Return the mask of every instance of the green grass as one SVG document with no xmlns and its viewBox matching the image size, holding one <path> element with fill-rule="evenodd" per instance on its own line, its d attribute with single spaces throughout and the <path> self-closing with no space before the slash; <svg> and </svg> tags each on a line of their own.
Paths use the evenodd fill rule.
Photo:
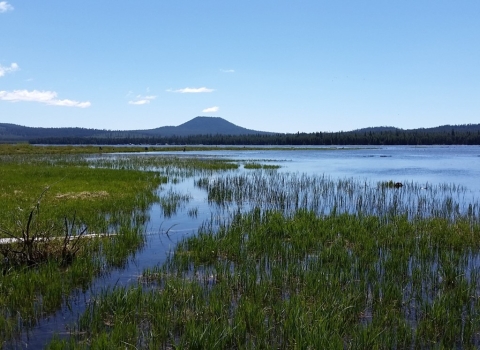
<svg viewBox="0 0 480 350">
<path fill-rule="evenodd" d="M 48 188 L 41 199 L 30 226 L 31 233 L 43 238 L 48 237 L 53 239 L 46 242 L 33 242 L 36 252 L 44 252 L 45 260 L 29 261 L 31 266 L 14 264 L 11 253 L 5 261 L 7 249 L 15 250 L 21 247 L 2 247 L 0 267 L 3 273 L 0 279 L 0 343 L 12 339 L 21 331 L 35 324 L 37 320 L 59 308 L 63 300 L 77 287 L 85 288 L 94 277 L 110 266 L 121 266 L 131 253 L 143 244 L 143 224 L 147 221 L 146 211 L 153 202 L 158 201 L 156 190 L 161 183 L 161 177 L 152 172 L 105 169 L 95 169 L 74 158 L 69 162 L 64 158 L 54 158 L 44 159 L 14 156 L 2 160 L 0 171 L 1 204 L 0 227 L 5 231 L 21 237 L 26 228 L 32 208 L 36 205 L 40 194 Z M 73 261 L 59 260 L 54 251 L 58 241 L 51 237 L 58 234 L 63 235 L 65 221 L 69 230 L 80 232 L 85 228 L 87 233 L 113 233 L 117 235 L 112 238 L 96 239 L 84 239 L 79 242 L 79 249 Z"/>
<path fill-rule="evenodd" d="M 197 235 L 181 242 L 164 265 L 145 270 L 137 286 L 110 289 L 97 298 L 79 321 L 78 328 L 69 340 L 52 342 L 52 346 L 71 348 L 129 345 L 139 348 L 332 348 L 336 349 L 391 348 L 477 348 L 480 343 L 480 285 L 478 261 L 480 257 L 480 226 L 477 203 L 464 203 L 466 189 L 453 184 L 425 187 L 415 183 L 406 183 L 400 189 L 348 179 L 333 180 L 328 178 L 257 170 L 248 174 L 226 174 L 214 178 L 202 177 L 195 182 L 197 186 L 206 190 L 210 200 L 218 204 L 236 203 L 247 206 L 253 204 L 254 209 L 245 213 L 235 212 L 230 220 L 219 225 L 215 217 L 203 225 Z"/>
<path fill-rule="evenodd" d="M 472 251 L 479 251 L 480 229 L 460 220 L 454 224 L 438 217 L 411 222 L 404 217 L 397 217 L 388 224 L 376 217 L 360 217 L 348 214 L 320 217 L 303 209 L 288 217 L 277 211 L 256 211 L 236 215 L 231 222 L 215 232 L 205 227 L 198 235 L 182 242 L 164 266 L 145 271 L 142 281 L 150 287 L 115 288 L 104 293 L 92 304 L 79 323 L 78 336 L 51 344 L 68 348 L 101 347 L 104 343 L 112 347 L 128 345 L 139 348 L 298 348 L 429 348 L 437 346 L 447 348 L 477 348 L 479 340 L 480 322 L 478 269 L 471 269 Z"/>
<path fill-rule="evenodd" d="M 50 239 L 34 245 L 36 250 L 50 253 L 30 264 L 13 263 L 10 253 L 22 245 L 0 248 L 0 344 L 13 339 L 20 333 L 35 325 L 38 320 L 57 310 L 68 295 L 77 288 L 86 289 L 94 277 L 106 272 L 112 267 L 122 267 L 130 256 L 144 243 L 143 231 L 149 219 L 148 210 L 153 203 L 160 203 L 166 213 L 173 214 L 178 208 L 189 200 L 189 196 L 163 190 L 161 184 L 178 182 L 197 174 L 207 175 L 220 171 L 230 171 L 238 168 L 238 164 L 228 161 L 195 159 L 189 160 L 172 157 L 147 156 L 141 157 L 122 155 L 90 157 L 82 154 L 97 151 L 90 147 L 34 147 L 27 145 L 2 146 L 0 158 L 0 200 L 2 208 L 0 212 L 0 228 L 4 231 L 0 238 L 8 237 L 6 232 L 21 237 L 27 226 L 32 208 L 37 208 L 30 227 L 31 234 Z M 66 222 L 70 234 L 74 235 L 86 229 L 86 233 L 109 233 L 114 234 L 107 238 L 78 240 L 80 247 L 71 261 L 60 260 L 61 253 L 53 236 L 63 236 Z"/>
<path fill-rule="evenodd" d="M 137 285 L 107 288 L 96 295 L 68 339 L 53 339 L 50 348 L 267 348 L 331 348 L 335 349 L 392 348 L 477 348 L 480 344 L 480 286 L 479 271 L 480 247 L 479 204 L 466 200 L 468 194 L 465 188 L 451 184 L 427 187 L 416 183 L 404 183 L 402 188 L 392 188 L 389 182 L 371 183 L 349 179 L 333 180 L 327 177 L 282 173 L 261 169 L 235 174 L 238 164 L 231 162 L 156 156 L 132 157 L 117 155 L 91 159 L 78 155 L 39 156 L 11 155 L 0 157 L 0 199 L 5 210 L 0 213 L 0 226 L 13 230 L 26 220 L 32 206 L 46 186 L 50 186 L 41 202 L 40 222 L 47 224 L 75 216 L 92 231 L 119 233 L 108 239 L 87 241 L 71 264 L 64 266 L 53 260 L 31 267 L 1 267 L 5 272 L 0 281 L 0 341 L 5 342 L 58 308 L 62 300 L 75 288 L 87 288 L 93 277 L 113 266 L 123 266 L 125 259 L 143 244 L 142 228 L 148 220 L 147 210 L 152 202 L 164 202 L 165 208 L 175 210 L 189 199 L 176 192 L 157 188 L 163 183 L 176 183 L 195 176 L 195 185 L 206 192 L 211 203 L 228 206 L 231 202 L 252 209 L 244 213 L 236 211 L 222 224 L 214 217 L 201 227 L 198 234 L 181 242 L 164 265 L 145 270 Z"/>
<path fill-rule="evenodd" d="M 144 145 L 118 146 L 98 146 L 90 145 L 80 146 L 76 145 L 54 146 L 42 146 L 32 145 L 25 143 L 17 144 L 0 144 L 0 155 L 44 154 L 96 154 L 121 153 L 134 153 L 143 152 L 147 153 L 154 152 L 180 152 L 188 156 L 188 151 L 206 151 L 229 150 L 236 151 L 240 150 L 244 151 L 267 150 L 284 150 L 294 151 L 303 150 L 312 151 L 353 150 L 362 148 L 328 147 L 317 148 L 307 147 L 303 148 L 299 147 L 273 147 L 251 146 L 246 147 L 222 146 L 198 146 L 194 145 L 190 146 L 178 146 L 172 145 L 168 146 Z M 184 148 L 187 152 L 184 153 Z"/>
<path fill-rule="evenodd" d="M 246 163 L 244 166 L 245 169 L 277 169 L 281 167 L 279 165 L 267 164 L 262 164 L 254 162 L 250 162 L 252 163 Z"/>
<path fill-rule="evenodd" d="M 480 206 L 478 202 L 467 200 L 469 194 L 466 188 L 452 184 L 446 184 L 425 186 L 417 183 L 405 182 L 401 188 L 387 187 L 388 182 L 371 183 L 354 179 L 343 179 L 335 180 L 326 176 L 312 176 L 304 174 L 274 172 L 266 170 L 256 170 L 239 174 L 234 173 L 212 178 L 204 176 L 194 181 L 196 186 L 207 191 L 209 201 L 221 205 L 226 205 L 232 202 L 244 205 L 256 206 L 267 209 L 276 209 L 287 214 L 302 208 L 314 211 L 320 215 L 327 215 L 333 213 L 354 213 L 358 215 L 371 215 L 378 216 L 388 219 L 389 216 L 406 215 L 410 218 L 441 217 L 452 219 L 467 214 L 473 220 L 477 220 L 480 216 Z"/>
</svg>

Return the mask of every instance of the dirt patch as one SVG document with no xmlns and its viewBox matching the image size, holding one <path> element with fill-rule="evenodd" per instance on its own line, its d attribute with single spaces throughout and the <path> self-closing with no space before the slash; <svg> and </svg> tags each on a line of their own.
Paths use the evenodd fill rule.
<svg viewBox="0 0 480 350">
<path fill-rule="evenodd" d="M 86 200 L 90 199 L 105 198 L 109 196 L 108 192 L 104 191 L 96 191 L 94 192 L 85 191 L 81 192 L 76 192 L 60 193 L 55 196 L 56 199 L 81 199 Z"/>
</svg>

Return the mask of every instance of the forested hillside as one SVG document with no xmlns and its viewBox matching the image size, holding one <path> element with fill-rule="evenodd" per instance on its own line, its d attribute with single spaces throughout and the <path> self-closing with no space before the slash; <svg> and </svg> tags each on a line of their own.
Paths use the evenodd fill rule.
<svg viewBox="0 0 480 350">
<path fill-rule="evenodd" d="M 170 144 L 191 145 L 195 144 L 214 145 L 454 145 L 480 145 L 480 131 L 478 127 L 474 127 L 471 131 L 455 131 L 455 127 L 450 127 L 448 131 L 434 131 L 427 129 L 408 130 L 356 132 L 348 132 L 326 133 L 322 132 L 289 134 L 263 134 L 241 135 L 197 135 L 161 137 L 156 136 L 140 137 L 120 137 L 102 138 L 96 137 L 86 138 L 76 137 L 34 139 L 30 143 L 75 144 Z"/>
<path fill-rule="evenodd" d="M 480 145 L 480 124 L 454 125 L 447 125 L 429 128 L 406 130 L 393 127 L 371 127 L 352 131 L 340 132 L 321 132 L 286 134 L 278 134 L 252 130 L 240 127 L 221 118 L 198 117 L 178 126 L 169 126 L 146 130 L 115 131 L 79 128 L 34 128 L 21 126 L 13 124 L 0 124 L 0 142 L 27 142 L 35 144 L 180 144 L 231 145 L 450 145 L 454 144 L 463 145 Z"/>
</svg>

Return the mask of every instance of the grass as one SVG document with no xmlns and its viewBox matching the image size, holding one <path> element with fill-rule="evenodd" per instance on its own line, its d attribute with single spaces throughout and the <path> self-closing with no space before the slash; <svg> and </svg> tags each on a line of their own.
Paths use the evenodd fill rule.
<svg viewBox="0 0 480 350">
<path fill-rule="evenodd" d="M 352 179 L 343 179 L 335 180 L 326 176 L 312 176 L 294 173 L 284 173 L 259 170 L 250 173 L 230 174 L 219 177 L 201 177 L 194 182 L 196 186 L 206 190 L 208 194 L 208 200 L 219 205 L 227 205 L 232 202 L 242 205 L 279 210 L 287 214 L 301 208 L 310 210 L 322 215 L 333 213 L 349 213 L 359 215 L 373 215 L 385 218 L 398 215 L 406 215 L 410 218 L 420 218 L 436 216 L 452 219 L 467 214 L 473 220 L 477 220 L 480 216 L 480 207 L 477 201 L 468 201 L 469 194 L 466 188 L 452 184 L 446 184 L 425 186 L 417 183 L 404 183 L 401 188 L 390 187 L 388 182 L 373 183 Z"/>
<path fill-rule="evenodd" d="M 277 211 L 255 211 L 236 215 L 230 223 L 214 231 L 205 227 L 198 235 L 182 242 L 164 266 L 145 271 L 142 280 L 148 287 L 141 285 L 105 291 L 90 307 L 79 323 L 78 333 L 69 340 L 54 342 L 55 346 L 70 348 L 100 347 L 104 344 L 114 347 L 126 344 L 139 348 L 209 348 L 214 349 L 237 348 L 428 348 L 437 346 L 448 348 L 475 348 L 479 345 L 480 315 L 478 268 L 472 270 L 472 250 L 478 250 L 480 230 L 466 222 L 452 223 L 438 217 L 411 222 L 403 215 L 387 224 L 375 217 L 360 217 L 348 214 L 320 217 L 306 210 L 300 210 L 288 217 Z M 467 239 L 457 239 L 458 234 Z"/>
<path fill-rule="evenodd" d="M 214 216 L 200 228 L 198 235 L 184 239 L 164 265 L 146 269 L 137 284 L 126 287 L 108 287 L 95 296 L 68 339 L 53 339 L 49 348 L 247 348 L 478 348 L 480 344 L 480 282 L 479 277 L 480 245 L 479 206 L 465 188 L 451 184 L 432 186 L 406 182 L 396 189 L 393 181 L 373 183 L 351 179 L 334 180 L 325 176 L 283 173 L 263 169 L 234 173 L 239 166 L 233 162 L 173 157 L 110 155 L 92 158 L 79 155 L 8 155 L 0 157 L 0 199 L 5 210 L 0 213 L 0 227 L 12 232 L 26 222 L 41 192 L 49 186 L 40 207 L 40 216 L 47 227 L 75 215 L 76 221 L 91 231 L 118 233 L 110 238 L 87 241 L 68 265 L 49 258 L 40 264 L 9 267 L 3 263 L 0 284 L 0 341 L 4 343 L 56 309 L 73 289 L 88 288 L 92 278 L 113 266 L 124 266 L 127 257 L 143 244 L 142 230 L 148 219 L 147 211 L 151 203 L 165 201 L 166 208 L 174 210 L 188 201 L 188 197 L 158 186 L 167 183 L 174 184 L 195 176 L 195 186 L 206 191 L 210 203 L 221 206 L 237 205 L 228 220 L 220 221 Z M 198 212 L 195 207 L 188 215 L 195 217 Z"/>
<path fill-rule="evenodd" d="M 177 210 L 181 207 L 185 205 L 191 199 L 191 195 L 185 194 L 181 194 L 170 189 L 166 194 L 164 194 L 160 200 L 160 205 L 162 209 L 165 218 L 169 218 L 176 214 Z"/>
<path fill-rule="evenodd" d="M 15 236 L 22 238 L 27 231 L 27 241 L 34 236 L 41 240 L 31 240 L 40 254 L 34 263 L 18 261 L 14 264 L 10 254 L 20 246 L 9 245 L 0 254 L 0 343 L 5 344 L 29 329 L 40 319 L 59 309 L 62 303 L 77 287 L 85 291 L 96 276 L 106 273 L 113 267 L 123 267 L 129 258 L 144 242 L 145 224 L 149 221 L 148 210 L 153 203 L 160 203 L 166 212 L 172 213 L 189 200 L 189 196 L 170 191 L 163 191 L 162 184 L 179 182 L 196 174 L 205 175 L 238 169 L 238 164 L 226 161 L 195 159 L 189 161 L 175 157 L 160 157 L 156 156 L 130 157 L 126 155 L 100 155 L 88 156 L 81 153 L 95 153 L 98 149 L 86 147 L 35 147 L 27 145 L 2 146 L 0 148 L 0 200 L 2 207 L 0 214 L 0 239 Z M 72 246 L 69 239 L 83 232 L 87 234 L 103 233 L 115 235 L 104 238 L 79 240 L 78 245 Z M 65 247 L 76 253 L 66 260 L 60 258 Z M 64 242 L 67 234 L 68 244 L 58 246 L 56 242 Z"/>
<path fill-rule="evenodd" d="M 326 147 L 317 148 L 307 147 L 303 148 L 299 147 L 272 147 L 250 146 L 246 147 L 224 146 L 206 146 L 194 145 L 190 146 L 160 145 L 140 145 L 118 146 L 96 146 L 90 145 L 80 146 L 76 145 L 54 146 L 31 145 L 27 143 L 21 143 L 17 144 L 0 144 L 0 155 L 49 154 L 97 154 L 120 153 L 135 153 L 142 152 L 146 153 L 155 152 L 176 152 L 193 151 L 208 151 L 229 150 L 236 151 L 240 150 L 244 151 L 265 150 L 288 150 L 292 151 L 301 150 L 317 151 L 346 150 L 358 149 L 360 148 Z"/>
<path fill-rule="evenodd" d="M 279 165 L 267 164 L 262 164 L 254 162 L 250 162 L 252 163 L 246 163 L 244 166 L 245 169 L 279 169 L 280 167 Z"/>
<path fill-rule="evenodd" d="M 106 290 L 92 302 L 69 340 L 54 340 L 52 347 L 85 348 L 129 346 L 139 348 L 329 348 L 340 349 L 387 348 L 478 348 L 480 344 L 480 289 L 479 268 L 480 228 L 477 202 L 465 203 L 465 189 L 454 185 L 426 186 L 407 182 L 400 188 L 348 179 L 333 180 L 328 178 L 256 170 L 248 174 L 226 174 L 214 178 L 202 177 L 195 183 L 206 190 L 211 201 L 217 204 L 235 202 L 252 210 L 234 212 L 230 219 L 220 224 L 213 219 L 202 226 L 198 234 L 181 242 L 164 265 L 145 270 L 137 285 Z"/>
<path fill-rule="evenodd" d="M 146 211 L 153 202 L 158 201 L 156 190 L 162 180 L 156 173 L 139 171 L 124 171 L 109 169 L 95 169 L 74 157 L 69 161 L 62 156 L 54 157 L 9 156 L 2 158 L 0 173 L 1 202 L 0 223 L 4 237 L 17 236 L 29 242 L 34 254 L 28 254 L 27 260 L 13 259 L 12 251 L 22 250 L 21 245 L 3 246 L 0 255 L 2 275 L 0 279 L 0 343 L 8 341 L 33 325 L 41 318 L 59 308 L 63 300 L 77 287 L 86 288 L 92 279 L 110 266 L 121 266 L 131 253 L 143 243 L 142 227 L 146 220 Z M 69 238 L 82 233 L 117 233 L 113 238 L 85 239 L 73 246 Z M 38 197 L 44 192 L 40 202 Z M 60 236 L 60 241 L 54 238 Z"/>
</svg>

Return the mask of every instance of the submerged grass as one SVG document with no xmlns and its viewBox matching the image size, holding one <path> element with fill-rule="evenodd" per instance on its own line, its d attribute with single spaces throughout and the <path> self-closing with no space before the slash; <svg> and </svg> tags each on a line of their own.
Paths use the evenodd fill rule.
<svg viewBox="0 0 480 350">
<path fill-rule="evenodd" d="M 298 348 L 430 348 L 436 346 L 448 348 L 476 348 L 480 343 L 479 277 L 477 267 L 480 230 L 461 220 L 453 223 L 441 218 L 422 219 L 412 222 L 402 215 L 387 223 L 374 216 L 360 217 L 348 214 L 320 217 L 309 211 L 300 210 L 288 217 L 279 212 L 256 209 L 248 213 L 236 215 L 229 224 L 215 231 L 205 225 L 198 235 L 182 242 L 164 266 L 145 271 L 142 281 L 150 287 L 114 288 L 102 294 L 90 307 L 79 323 L 78 335 L 67 341 L 55 342 L 51 345 L 73 348 L 129 345 L 139 348 Z"/>
<path fill-rule="evenodd" d="M 165 218 L 169 218 L 176 214 L 177 210 L 184 205 L 191 199 L 191 195 L 187 194 L 183 194 L 176 192 L 171 189 L 160 198 L 160 205 L 162 209 Z"/>
<path fill-rule="evenodd" d="M 49 186 L 40 211 L 46 225 L 74 214 L 89 231 L 118 233 L 107 240 L 88 240 L 72 263 L 64 266 L 53 260 L 30 267 L 1 265 L 4 274 L 0 278 L 0 342 L 4 342 L 59 307 L 63 299 L 75 288 L 87 288 L 93 277 L 110 266 L 124 266 L 126 258 L 143 243 L 142 228 L 148 220 L 147 209 L 151 203 L 165 201 L 165 208 L 175 210 L 189 199 L 173 191 L 164 193 L 156 190 L 161 183 L 175 183 L 197 175 L 196 186 L 207 191 L 210 202 L 220 206 L 236 205 L 230 220 L 219 224 L 216 218 L 204 224 L 197 235 L 183 240 L 164 265 L 146 270 L 136 286 L 107 288 L 94 298 L 69 339 L 51 341 L 50 348 L 272 348 L 478 348 L 480 344 L 480 245 L 479 206 L 464 188 L 451 184 L 434 186 L 403 182 L 401 187 L 392 182 L 371 183 L 349 179 L 333 180 L 327 177 L 282 173 L 264 168 L 234 175 L 232 171 L 239 166 L 231 162 L 211 162 L 201 159 L 114 156 L 91 159 L 79 156 L 9 156 L 0 157 L 0 199 L 3 210 L 0 214 L 0 225 L 11 231 L 24 221 L 39 193 Z M 188 215 L 197 216 L 195 208 Z"/>
<path fill-rule="evenodd" d="M 181 242 L 164 265 L 146 270 L 136 286 L 109 289 L 94 300 L 79 321 L 76 331 L 69 340 L 54 340 L 51 347 L 82 348 L 129 346 L 140 348 L 272 348 L 354 349 L 387 348 L 478 348 L 480 344 L 480 224 L 477 203 L 465 201 L 465 189 L 454 185 L 426 186 L 407 182 L 400 188 L 362 182 L 350 179 L 338 180 L 294 174 L 283 174 L 261 170 L 239 175 L 226 174 L 212 178 L 204 177 L 196 181 L 197 186 L 206 190 L 211 202 L 222 205 L 233 202 L 253 209 L 246 212 L 236 211 L 229 221 L 220 224 L 214 219 L 204 224 L 196 235 Z"/>
<path fill-rule="evenodd" d="M 228 206 L 231 202 L 239 205 L 279 210 L 287 214 L 299 209 L 307 209 L 315 212 L 320 215 L 327 215 L 331 213 L 349 213 L 359 215 L 372 215 L 387 218 L 391 216 L 406 215 L 410 218 L 441 217 L 453 220 L 465 214 L 474 221 L 480 219 L 480 206 L 468 192 L 466 188 L 454 184 L 426 185 L 411 182 L 402 184 L 400 188 L 395 188 L 393 182 L 384 182 L 374 183 L 353 179 L 333 179 L 327 176 L 313 176 L 295 173 L 285 173 L 268 170 L 258 170 L 249 173 L 235 174 L 213 177 L 201 177 L 195 181 L 195 185 L 207 191 L 209 201 L 221 206 Z"/>
</svg>

